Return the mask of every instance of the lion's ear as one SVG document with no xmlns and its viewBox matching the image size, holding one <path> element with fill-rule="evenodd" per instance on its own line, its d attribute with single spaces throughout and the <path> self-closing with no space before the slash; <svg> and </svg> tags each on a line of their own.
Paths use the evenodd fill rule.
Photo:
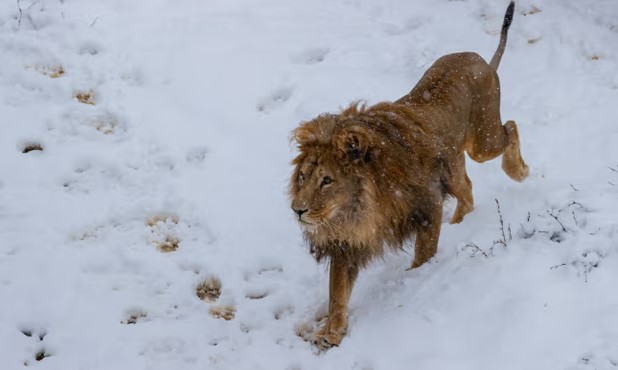
<svg viewBox="0 0 618 370">
<path fill-rule="evenodd" d="M 323 114 L 309 121 L 303 122 L 294 130 L 293 130 L 291 139 L 297 143 L 301 147 L 319 143 L 324 144 L 329 142 L 332 132 L 336 122 L 333 115 L 329 114 Z"/>
<path fill-rule="evenodd" d="M 317 140 L 314 127 L 308 124 L 304 124 L 292 131 L 292 140 L 296 142 L 299 146 L 304 146 L 312 143 Z"/>
<path fill-rule="evenodd" d="M 340 153 L 341 154 L 340 159 L 354 163 L 367 162 L 370 160 L 370 146 L 371 146 L 369 133 L 363 127 L 348 127 L 343 130 L 333 138 L 333 143 Z"/>
</svg>

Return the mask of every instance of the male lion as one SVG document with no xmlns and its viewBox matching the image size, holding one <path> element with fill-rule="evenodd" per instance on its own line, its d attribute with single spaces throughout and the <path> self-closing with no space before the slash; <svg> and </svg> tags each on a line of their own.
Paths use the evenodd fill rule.
<svg viewBox="0 0 618 370">
<path fill-rule="evenodd" d="M 473 208 L 472 184 L 466 173 L 464 151 L 476 162 L 491 160 L 502 154 L 502 168 L 507 175 L 517 181 L 525 180 L 529 170 L 521 157 L 517 126 L 513 120 L 503 125 L 500 116 L 500 90 L 497 69 L 506 44 L 508 29 L 512 21 L 514 5 L 511 1 L 506 11 L 498 48 L 489 65 L 476 53 L 469 52 L 446 55 L 437 60 L 408 94 L 394 102 L 383 102 L 370 107 L 354 104 L 337 114 L 323 114 L 312 120 L 302 123 L 292 134 L 298 144 L 299 154 L 293 161 L 294 169 L 290 184 L 291 204 L 313 253 L 317 260 L 327 257 L 330 262 L 329 309 L 325 324 L 314 334 L 313 342 L 322 349 L 338 345 L 346 331 L 348 320 L 348 303 L 354 282 L 361 268 L 388 248 L 398 249 L 415 234 L 415 256 L 410 268 L 419 267 L 435 255 L 440 231 L 443 201 L 447 194 L 457 198 L 457 206 L 450 223 L 459 223 Z"/>
</svg>

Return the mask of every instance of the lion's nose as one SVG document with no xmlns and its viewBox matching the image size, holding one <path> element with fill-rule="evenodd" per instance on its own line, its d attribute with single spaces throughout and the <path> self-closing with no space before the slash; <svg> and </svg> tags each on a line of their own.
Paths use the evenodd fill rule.
<svg viewBox="0 0 618 370">
<path fill-rule="evenodd" d="M 299 219 L 300 219 L 302 215 L 308 211 L 308 209 L 297 209 L 293 207 L 292 206 L 293 211 L 298 215 Z"/>
</svg>

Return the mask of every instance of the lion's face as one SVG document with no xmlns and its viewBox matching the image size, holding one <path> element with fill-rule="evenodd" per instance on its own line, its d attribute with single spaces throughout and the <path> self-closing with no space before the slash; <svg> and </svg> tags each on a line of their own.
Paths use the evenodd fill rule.
<svg viewBox="0 0 618 370">
<path fill-rule="evenodd" d="M 361 191 L 360 180 L 350 172 L 345 170 L 334 156 L 329 155 L 329 151 L 316 149 L 297 162 L 292 179 L 292 202 L 291 206 L 301 226 L 307 231 L 316 231 L 322 227 L 335 229 L 343 223 L 353 218 L 358 204 L 359 191 Z"/>
</svg>

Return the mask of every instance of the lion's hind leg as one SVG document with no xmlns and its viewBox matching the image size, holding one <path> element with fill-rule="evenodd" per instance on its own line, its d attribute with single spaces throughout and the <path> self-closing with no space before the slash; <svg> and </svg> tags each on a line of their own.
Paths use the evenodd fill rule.
<svg viewBox="0 0 618 370">
<path fill-rule="evenodd" d="M 514 121 L 509 121 L 503 125 L 500 117 L 499 106 L 499 91 L 495 88 L 490 88 L 487 92 L 479 97 L 472 105 L 472 109 L 469 120 L 470 124 L 466 148 L 468 155 L 477 162 L 481 163 L 495 158 L 503 154 L 502 168 L 509 177 L 516 181 L 522 181 L 527 177 L 529 170 L 520 153 L 520 142 L 517 127 Z"/>
<path fill-rule="evenodd" d="M 510 178 L 516 181 L 521 182 L 528 176 L 529 170 L 520 153 L 520 142 L 517 127 L 514 121 L 508 121 L 505 125 L 501 125 L 499 122 L 489 127 L 489 125 L 484 125 L 485 130 L 477 128 L 476 136 L 472 147 L 467 150 L 468 155 L 474 160 L 480 163 L 490 160 L 502 155 L 502 169 Z"/>
<path fill-rule="evenodd" d="M 508 137 L 508 143 L 504 151 L 502 159 L 502 168 L 507 175 L 514 180 L 521 182 L 528 176 L 529 169 L 521 156 L 519 136 L 516 124 L 513 120 L 508 120 L 504 126 L 506 132 Z"/>
</svg>

